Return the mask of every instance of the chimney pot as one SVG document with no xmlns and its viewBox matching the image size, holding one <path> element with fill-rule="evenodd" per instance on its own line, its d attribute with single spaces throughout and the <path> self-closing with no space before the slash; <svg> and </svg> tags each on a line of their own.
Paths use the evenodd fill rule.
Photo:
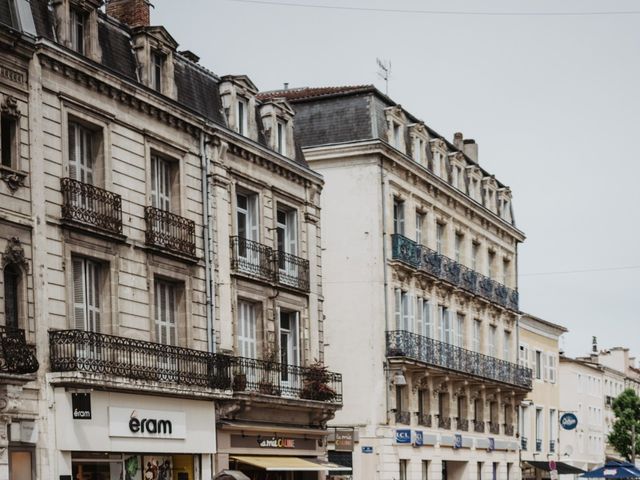
<svg viewBox="0 0 640 480">
<path fill-rule="evenodd" d="M 462 150 L 463 138 L 463 134 L 460 132 L 455 132 L 454 135 L 453 144 L 460 150 Z"/>
<path fill-rule="evenodd" d="M 106 4 L 106 14 L 127 25 L 131 28 L 150 26 L 150 4 L 148 0 L 108 0 Z"/>
</svg>

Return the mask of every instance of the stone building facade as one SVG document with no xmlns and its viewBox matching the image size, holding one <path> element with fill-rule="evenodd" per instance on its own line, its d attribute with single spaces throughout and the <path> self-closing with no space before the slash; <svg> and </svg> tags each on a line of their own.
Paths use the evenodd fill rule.
<svg viewBox="0 0 640 480">
<path fill-rule="evenodd" d="M 289 101 L 296 113 L 296 129 L 307 161 L 326 178 L 322 199 L 325 311 L 331 321 L 324 326 L 327 364 L 342 371 L 345 379 L 345 405 L 331 425 L 354 429 L 356 442 L 353 453 L 331 452 L 330 458 L 353 464 L 353 479 L 519 479 L 517 428 L 517 409 L 531 387 L 531 370 L 518 364 L 517 246 L 525 238 L 514 222 L 510 189 L 479 165 L 477 143 L 458 134 L 450 143 L 433 129 L 372 86 L 291 89 L 262 93 L 261 99 Z"/>
<path fill-rule="evenodd" d="M 326 423 L 341 405 L 341 375 L 322 370 L 324 320 L 319 210 L 323 179 L 309 167 L 294 137 L 293 111 L 286 101 L 258 101 L 256 86 L 245 76 L 217 76 L 199 64 L 195 53 L 178 50 L 178 43 L 163 26 L 150 26 L 149 3 L 143 0 L 36 0 L 4 0 L 0 2 L 2 141 L 0 243 L 3 271 L 0 317 L 3 362 L 0 369 L 0 478 L 47 479 L 100 477 L 141 479 L 150 476 L 208 480 L 222 470 L 242 470 L 252 478 L 263 478 L 269 461 L 284 472 L 305 461 L 306 471 L 291 478 L 315 478 L 326 469 Z M 22 351 L 22 364 L 10 364 L 14 350 Z"/>
</svg>

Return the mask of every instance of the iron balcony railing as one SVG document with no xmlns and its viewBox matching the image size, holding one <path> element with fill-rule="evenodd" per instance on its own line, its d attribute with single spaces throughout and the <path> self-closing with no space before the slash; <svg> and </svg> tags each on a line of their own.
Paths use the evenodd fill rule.
<svg viewBox="0 0 640 480">
<path fill-rule="evenodd" d="M 234 272 L 254 278 L 307 292 L 310 290 L 309 271 L 309 261 L 286 252 L 274 250 L 268 246 L 238 236 L 230 237 L 232 254 L 231 261 L 231 267 Z"/>
<path fill-rule="evenodd" d="M 424 336 L 402 330 L 386 332 L 387 357 L 404 357 L 430 365 L 489 380 L 495 381 L 530 390 L 532 386 L 531 369 L 507 361 L 468 350 Z"/>
<path fill-rule="evenodd" d="M 422 414 L 418 413 L 418 424 L 422 426 L 431 427 L 432 425 L 432 416 L 429 414 Z"/>
<path fill-rule="evenodd" d="M 443 429 L 451 429 L 451 417 L 445 417 L 438 415 L 438 428 Z"/>
<path fill-rule="evenodd" d="M 474 419 L 473 422 L 473 427 L 474 432 L 479 433 L 484 433 L 485 431 L 485 422 L 481 420 L 478 420 Z"/>
<path fill-rule="evenodd" d="M 493 422 L 489 422 L 489 432 L 492 434 L 496 434 L 496 435 L 500 434 L 500 428 L 499 423 Z"/>
<path fill-rule="evenodd" d="M 39 366 L 34 347 L 27 344 L 24 330 L 4 326 L 0 326 L 0 373 L 15 374 L 28 374 L 37 372 Z"/>
<path fill-rule="evenodd" d="M 63 199 L 62 208 L 62 220 L 69 222 L 75 222 L 96 228 L 112 234 L 122 235 L 122 203 L 121 196 L 89 184 L 69 178 L 61 178 L 61 190 Z"/>
<path fill-rule="evenodd" d="M 468 431 L 469 427 L 469 423 L 468 419 L 464 418 L 458 418 L 457 421 L 457 429 L 461 431 Z"/>
<path fill-rule="evenodd" d="M 526 437 L 521 437 L 521 449 L 525 451 L 528 449 L 528 441 Z"/>
<path fill-rule="evenodd" d="M 342 378 L 340 374 L 326 371 L 313 366 L 304 367 L 214 353 L 80 330 L 49 331 L 51 370 L 58 372 L 72 371 L 119 376 L 131 379 L 173 383 L 183 385 L 275 396 L 286 398 L 304 399 L 338 404 L 342 404 Z"/>
<path fill-rule="evenodd" d="M 409 425 L 411 421 L 411 419 L 410 421 L 411 416 L 410 412 L 406 411 L 396 411 L 395 414 L 395 423 L 398 424 L 402 424 Z"/>
<path fill-rule="evenodd" d="M 519 301 L 518 292 L 507 287 L 451 259 L 409 239 L 399 234 L 392 234 L 392 258 L 407 264 L 418 270 L 425 272 L 439 279 L 507 308 L 517 311 L 519 307 Z"/>
<path fill-rule="evenodd" d="M 508 436 L 513 436 L 515 431 L 514 426 L 511 424 L 503 424 L 504 434 Z"/>
<path fill-rule="evenodd" d="M 146 243 L 151 246 L 166 250 L 170 252 L 188 256 L 195 257 L 196 253 L 195 226 L 195 222 L 172 213 L 168 211 L 149 206 L 145 208 L 146 230 Z"/>
</svg>

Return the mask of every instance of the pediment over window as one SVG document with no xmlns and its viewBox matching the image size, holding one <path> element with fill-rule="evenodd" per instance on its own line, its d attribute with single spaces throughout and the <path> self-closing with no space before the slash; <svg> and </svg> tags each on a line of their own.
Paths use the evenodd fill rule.
<svg viewBox="0 0 640 480">
<path fill-rule="evenodd" d="M 173 51 L 175 51 L 179 45 L 177 41 L 173 38 L 163 26 L 152 26 L 148 27 L 137 27 L 158 43 L 152 44 L 152 47 L 159 48 L 167 48 Z"/>
<path fill-rule="evenodd" d="M 256 85 L 252 82 L 248 76 L 244 75 L 226 75 L 221 78 L 221 90 L 222 88 L 222 84 L 227 83 L 227 82 L 233 85 L 237 89 L 237 93 L 247 96 L 254 96 L 258 94 L 258 89 Z"/>
</svg>

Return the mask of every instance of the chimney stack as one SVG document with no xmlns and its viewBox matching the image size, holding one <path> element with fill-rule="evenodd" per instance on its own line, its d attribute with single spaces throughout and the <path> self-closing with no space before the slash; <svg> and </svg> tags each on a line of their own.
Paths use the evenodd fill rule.
<svg viewBox="0 0 640 480">
<path fill-rule="evenodd" d="M 474 163 L 478 164 L 478 144 L 472 139 L 463 139 L 463 151 L 465 155 L 471 159 Z"/>
<path fill-rule="evenodd" d="M 106 3 L 106 14 L 127 25 L 131 28 L 150 26 L 150 4 L 148 0 L 108 0 Z"/>
<path fill-rule="evenodd" d="M 595 354 L 599 353 L 598 352 L 597 340 L 596 336 L 593 336 L 592 339 L 592 352 Z"/>
<path fill-rule="evenodd" d="M 454 135 L 453 143 L 458 150 L 462 151 L 463 149 L 463 133 L 459 132 L 455 132 Z"/>
</svg>

